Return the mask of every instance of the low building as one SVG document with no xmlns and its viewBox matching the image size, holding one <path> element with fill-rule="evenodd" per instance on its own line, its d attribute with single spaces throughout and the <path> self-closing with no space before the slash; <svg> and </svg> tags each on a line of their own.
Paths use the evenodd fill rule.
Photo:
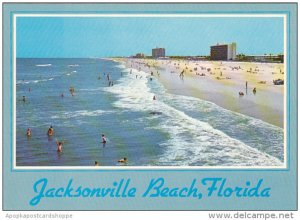
<svg viewBox="0 0 300 220">
<path fill-rule="evenodd" d="M 146 56 L 142 53 L 138 53 L 133 57 L 138 58 L 144 58 Z"/>
<path fill-rule="evenodd" d="M 284 61 L 284 55 L 282 54 L 274 55 L 270 54 L 268 55 L 246 55 L 244 59 L 248 61 L 259 62 L 274 62 L 283 63 Z"/>
<path fill-rule="evenodd" d="M 210 54 L 211 60 L 235 60 L 236 56 L 236 43 L 231 43 L 233 44 L 218 44 L 210 47 Z"/>
</svg>

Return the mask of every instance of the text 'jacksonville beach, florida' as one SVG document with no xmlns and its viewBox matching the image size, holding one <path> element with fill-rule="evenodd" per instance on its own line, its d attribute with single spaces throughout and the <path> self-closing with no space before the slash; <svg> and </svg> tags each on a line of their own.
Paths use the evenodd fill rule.
<svg viewBox="0 0 300 220">
<path fill-rule="evenodd" d="M 197 179 L 197 178 L 192 179 L 184 185 L 180 184 L 174 186 L 174 182 L 169 182 L 162 177 L 150 179 L 149 183 L 148 183 L 143 186 L 129 178 L 112 181 L 111 184 L 99 186 L 84 186 L 77 182 L 73 179 L 69 179 L 64 186 L 55 184 L 55 181 L 50 181 L 46 178 L 42 178 L 36 181 L 33 185 L 33 195 L 29 202 L 31 206 L 37 206 L 42 200 L 72 198 L 70 199 L 87 198 L 103 199 L 108 198 L 125 199 L 138 197 L 145 198 L 153 198 L 158 197 L 163 198 L 183 198 L 202 199 L 210 197 L 221 197 L 225 198 L 234 197 L 238 198 L 253 197 L 270 197 L 271 193 L 271 188 L 266 185 L 263 179 L 258 179 L 254 181 L 247 181 L 241 182 L 239 186 L 226 178 L 214 177 Z"/>
</svg>

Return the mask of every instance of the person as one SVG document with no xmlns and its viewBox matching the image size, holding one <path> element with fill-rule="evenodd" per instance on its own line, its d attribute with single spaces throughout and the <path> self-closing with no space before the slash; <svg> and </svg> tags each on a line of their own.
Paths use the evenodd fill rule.
<svg viewBox="0 0 300 220">
<path fill-rule="evenodd" d="M 154 100 L 156 100 L 156 96 L 154 94 L 153 99 Z"/>
<path fill-rule="evenodd" d="M 64 143 L 63 141 L 61 142 L 60 142 L 56 140 L 57 150 L 57 152 L 62 152 L 62 147 Z"/>
<path fill-rule="evenodd" d="M 28 128 L 26 133 L 27 135 L 27 137 L 31 137 L 32 132 L 30 128 Z"/>
<path fill-rule="evenodd" d="M 120 163 L 126 163 L 127 162 L 127 158 L 125 157 L 117 161 Z"/>
<path fill-rule="evenodd" d="M 98 160 L 97 162 L 96 160 L 94 165 L 96 166 L 99 166 Z"/>
<path fill-rule="evenodd" d="M 256 87 L 254 87 L 253 92 L 253 94 L 256 94 Z"/>
<path fill-rule="evenodd" d="M 24 102 L 26 101 L 26 97 L 24 95 L 22 98 L 23 103 Z"/>
<path fill-rule="evenodd" d="M 69 92 L 70 90 L 71 95 L 74 96 L 75 89 L 73 88 L 75 87 L 70 87 Z"/>
<path fill-rule="evenodd" d="M 61 95 L 62 99 L 64 96 L 64 94 L 62 92 Z"/>
<path fill-rule="evenodd" d="M 107 141 L 105 136 L 106 135 L 102 134 L 102 142 L 100 142 L 104 145 L 102 146 L 105 147 Z"/>
<path fill-rule="evenodd" d="M 52 136 L 54 134 L 54 130 L 52 126 L 53 125 L 51 125 L 48 130 L 47 134 L 49 135 L 47 136 Z"/>
<path fill-rule="evenodd" d="M 247 94 L 247 89 L 248 83 L 246 80 L 246 92 Z"/>
</svg>

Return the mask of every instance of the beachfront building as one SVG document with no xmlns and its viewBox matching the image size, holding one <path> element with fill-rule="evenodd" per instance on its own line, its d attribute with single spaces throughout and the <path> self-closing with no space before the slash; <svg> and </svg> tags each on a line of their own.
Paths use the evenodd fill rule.
<svg viewBox="0 0 300 220">
<path fill-rule="evenodd" d="M 146 56 L 142 53 L 138 53 L 133 57 L 138 58 L 144 58 Z"/>
<path fill-rule="evenodd" d="M 236 56 L 236 43 L 233 43 L 229 44 L 218 44 L 210 47 L 210 54 L 211 60 L 235 60 Z"/>
<path fill-rule="evenodd" d="M 271 54 L 268 55 L 266 54 L 262 55 L 246 55 L 244 58 L 244 60 L 248 61 L 259 62 L 274 62 L 283 63 L 284 61 L 284 55 L 282 54 L 275 55 Z"/>
<path fill-rule="evenodd" d="M 152 57 L 154 58 L 165 57 L 165 48 L 156 48 L 152 49 Z"/>
</svg>

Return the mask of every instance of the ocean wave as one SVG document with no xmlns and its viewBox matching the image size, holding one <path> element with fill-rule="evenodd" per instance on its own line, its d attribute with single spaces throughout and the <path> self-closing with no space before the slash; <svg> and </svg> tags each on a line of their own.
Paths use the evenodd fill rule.
<svg viewBox="0 0 300 220">
<path fill-rule="evenodd" d="M 79 89 L 79 91 L 101 91 L 105 89 L 102 87 L 97 87 L 99 88 L 95 88 L 83 89 Z"/>
<path fill-rule="evenodd" d="M 51 64 L 38 64 L 34 66 L 41 67 L 48 67 L 53 65 Z"/>
<path fill-rule="evenodd" d="M 119 63 L 119 64 L 114 67 L 116 67 L 122 69 L 126 68 L 126 67 L 124 63 Z"/>
<path fill-rule="evenodd" d="M 79 110 L 77 111 L 67 112 L 63 112 L 57 115 L 52 116 L 49 118 L 54 119 L 65 119 L 81 117 L 87 117 L 85 116 L 92 117 L 102 115 L 106 113 L 110 113 L 110 111 L 96 110 L 92 111 L 84 110 Z"/>
<path fill-rule="evenodd" d="M 282 161 L 284 160 L 284 147 L 283 138 L 284 130 L 281 128 L 258 119 L 222 108 L 214 103 L 202 100 L 192 97 L 178 95 L 166 94 L 169 100 L 173 101 L 168 103 L 173 106 L 179 106 L 184 109 L 191 112 L 196 112 L 203 116 L 203 121 L 213 124 L 215 128 L 224 130 L 225 133 L 232 137 L 236 137 L 239 139 L 243 139 L 243 142 L 252 147 L 261 150 L 262 148 L 264 152 L 278 158 Z"/>
<path fill-rule="evenodd" d="M 80 65 L 78 64 L 72 64 L 68 65 L 68 67 L 78 67 Z"/>
<path fill-rule="evenodd" d="M 230 137 L 220 130 L 214 128 L 207 123 L 198 120 L 187 115 L 183 112 L 171 108 L 167 111 L 163 111 L 166 115 L 158 127 L 171 136 L 166 142 L 161 143 L 161 147 L 166 147 L 164 154 L 160 157 L 159 162 L 163 165 L 194 165 L 199 163 L 203 166 L 279 166 L 283 165 L 279 159 L 258 150 L 247 145 L 241 141 L 234 138 Z M 178 158 L 182 158 L 183 159 L 178 161 Z M 170 107 L 164 107 L 165 109 Z"/>
<path fill-rule="evenodd" d="M 43 67 L 52 66 L 52 64 L 48 63 L 46 64 L 36 64 L 35 66 Z"/>
<path fill-rule="evenodd" d="M 23 84 L 25 84 L 37 83 L 51 81 L 55 78 L 51 77 L 53 78 L 44 79 L 40 79 L 36 80 L 38 79 L 32 80 L 17 80 L 16 84 L 18 85 Z"/>
</svg>

